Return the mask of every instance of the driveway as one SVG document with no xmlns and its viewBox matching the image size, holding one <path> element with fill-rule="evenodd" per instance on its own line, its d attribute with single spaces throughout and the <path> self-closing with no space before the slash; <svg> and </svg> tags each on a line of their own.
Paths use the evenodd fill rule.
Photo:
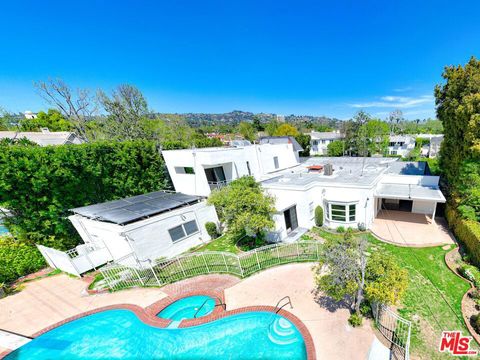
<svg viewBox="0 0 480 360">
<path fill-rule="evenodd" d="M 402 246 L 411 246 L 415 247 L 430 246 L 435 246 L 454 243 L 454 239 L 449 230 L 444 219 L 437 217 L 433 223 L 431 216 L 402 211 L 382 210 L 374 221 L 371 230 L 375 235 L 384 240 Z"/>
</svg>

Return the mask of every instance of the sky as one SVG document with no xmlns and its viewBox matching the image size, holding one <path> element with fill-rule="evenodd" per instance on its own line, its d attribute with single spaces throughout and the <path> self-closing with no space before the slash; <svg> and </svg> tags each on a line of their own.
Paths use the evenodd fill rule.
<svg viewBox="0 0 480 360">
<path fill-rule="evenodd" d="M 47 109 L 49 105 L 36 93 L 33 82 L 60 77 L 73 88 L 103 89 L 109 92 L 117 85 L 127 83 L 137 86 L 144 94 L 151 108 L 158 112 L 204 112 L 217 113 L 238 110 L 284 114 L 322 115 L 346 119 L 361 109 L 383 119 L 394 109 L 401 109 L 407 119 L 435 117 L 433 90 L 441 81 L 444 66 L 465 64 L 472 55 L 480 58 L 480 1 L 383 0 L 275 1 L 247 0 L 203 1 L 123 1 L 84 0 L 80 1 L 3 1 L 0 5 L 0 107 L 12 112 Z"/>
</svg>

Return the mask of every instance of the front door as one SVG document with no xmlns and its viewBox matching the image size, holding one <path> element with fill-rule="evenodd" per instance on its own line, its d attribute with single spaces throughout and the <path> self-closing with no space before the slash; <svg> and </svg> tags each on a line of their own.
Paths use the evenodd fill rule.
<svg viewBox="0 0 480 360">
<path fill-rule="evenodd" d="M 294 206 L 284 211 L 284 215 L 287 233 L 297 228 L 298 226 L 298 220 L 297 218 L 296 207 Z"/>
</svg>

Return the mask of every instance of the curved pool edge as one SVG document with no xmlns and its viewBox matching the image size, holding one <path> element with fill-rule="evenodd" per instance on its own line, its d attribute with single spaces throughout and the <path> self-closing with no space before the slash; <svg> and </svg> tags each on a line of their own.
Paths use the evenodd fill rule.
<svg viewBox="0 0 480 360">
<path fill-rule="evenodd" d="M 141 306 L 130 304 L 119 304 L 104 306 L 81 313 L 65 319 L 51 325 L 33 334 L 31 338 L 35 338 L 47 332 L 72 321 L 101 312 L 111 310 L 128 310 L 132 312 L 137 316 L 139 320 L 148 325 L 159 328 L 166 328 L 171 322 L 171 320 L 157 317 L 158 309 L 162 309 L 177 300 L 187 296 L 215 294 L 216 297 L 220 293 L 213 291 L 193 291 L 184 293 L 177 297 L 168 297 L 160 300 L 143 309 Z M 207 323 L 233 315 L 255 311 L 275 313 L 277 309 L 272 306 L 249 306 L 231 310 L 224 311 L 221 306 L 216 306 L 215 310 L 210 314 L 200 318 L 183 320 L 178 326 L 181 328 L 196 326 Z M 276 313 L 291 321 L 290 322 L 295 326 L 302 336 L 305 346 L 307 356 L 307 360 L 316 360 L 316 353 L 313 339 L 305 324 L 296 316 L 286 310 L 282 309 Z M 15 350 L 8 350 L 0 353 L 1 360 Z M 224 301 L 223 292 L 220 298 Z"/>
</svg>

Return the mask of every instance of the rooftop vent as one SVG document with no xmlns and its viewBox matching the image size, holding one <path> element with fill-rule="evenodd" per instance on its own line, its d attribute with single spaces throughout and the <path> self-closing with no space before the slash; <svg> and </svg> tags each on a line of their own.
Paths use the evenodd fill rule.
<svg viewBox="0 0 480 360">
<path fill-rule="evenodd" d="M 333 165 L 331 164 L 326 164 L 324 167 L 324 175 L 329 176 L 333 175 Z"/>
</svg>

